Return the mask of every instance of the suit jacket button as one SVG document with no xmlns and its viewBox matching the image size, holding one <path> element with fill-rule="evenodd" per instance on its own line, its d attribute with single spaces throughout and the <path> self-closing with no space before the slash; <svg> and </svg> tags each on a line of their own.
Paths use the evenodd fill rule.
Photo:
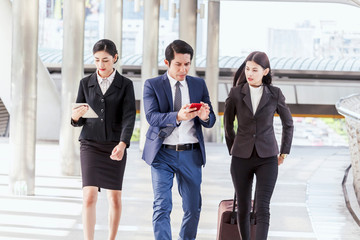
<svg viewBox="0 0 360 240">
<path fill-rule="evenodd" d="M 253 134 L 254 139 L 256 136 L 256 134 Z"/>
<path fill-rule="evenodd" d="M 101 123 L 102 122 L 105 120 L 101 119 Z"/>
<path fill-rule="evenodd" d="M 104 111 L 104 109 L 101 109 L 102 114 Z"/>
<path fill-rule="evenodd" d="M 104 102 L 104 99 L 102 97 L 101 102 Z"/>
</svg>

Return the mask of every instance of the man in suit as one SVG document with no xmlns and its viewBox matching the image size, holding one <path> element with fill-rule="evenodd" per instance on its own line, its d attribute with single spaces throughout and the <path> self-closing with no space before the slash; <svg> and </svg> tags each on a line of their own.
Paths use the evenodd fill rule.
<svg viewBox="0 0 360 240">
<path fill-rule="evenodd" d="M 174 174 L 176 176 L 179 194 L 182 198 L 182 205 L 184 214 L 178 239 L 184 240 L 192 240 L 196 238 L 197 229 L 201 208 L 201 199 L 200 188 L 202 176 L 202 167 L 206 161 L 202 127 L 211 128 L 216 120 L 215 115 L 212 109 L 207 88 L 204 80 L 196 77 L 187 76 L 193 55 L 193 48 L 185 42 L 180 40 L 175 40 L 165 49 L 165 63 L 169 70 L 164 75 L 145 81 L 143 98 L 146 117 L 150 126 L 146 135 L 146 140 L 142 158 L 151 166 L 152 181 L 154 194 L 153 215 L 153 227 L 156 240 L 172 240 L 170 221 L 170 215 L 172 208 L 172 190 Z M 202 103 L 201 109 L 190 108 L 190 103 Z"/>
</svg>

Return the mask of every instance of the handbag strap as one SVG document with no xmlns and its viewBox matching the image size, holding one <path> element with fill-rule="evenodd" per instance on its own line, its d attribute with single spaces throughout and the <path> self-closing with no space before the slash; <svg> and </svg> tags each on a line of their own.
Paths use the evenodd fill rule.
<svg viewBox="0 0 360 240">
<path fill-rule="evenodd" d="M 230 224 L 236 224 L 236 220 L 237 216 L 235 215 L 237 215 L 235 209 L 236 211 L 236 191 L 234 194 L 233 205 L 233 207 L 230 220 Z"/>
<path fill-rule="evenodd" d="M 233 205 L 233 209 L 232 212 L 235 213 L 236 205 L 236 193 L 234 193 Z"/>
<path fill-rule="evenodd" d="M 256 191 L 255 191 L 253 204 L 252 209 L 253 212 L 256 213 L 256 206 L 255 208 L 256 202 Z"/>
<path fill-rule="evenodd" d="M 250 222 L 252 225 L 256 225 L 256 192 L 255 190 L 254 200 L 252 205 L 252 209 L 250 215 Z"/>
<path fill-rule="evenodd" d="M 250 220 L 251 224 L 256 225 L 256 192 L 255 190 L 254 200 L 252 205 L 252 209 L 250 215 Z M 236 220 L 237 216 L 236 211 L 236 193 L 235 191 L 233 202 L 233 208 L 231 214 L 230 223 L 232 224 L 236 224 Z"/>
</svg>

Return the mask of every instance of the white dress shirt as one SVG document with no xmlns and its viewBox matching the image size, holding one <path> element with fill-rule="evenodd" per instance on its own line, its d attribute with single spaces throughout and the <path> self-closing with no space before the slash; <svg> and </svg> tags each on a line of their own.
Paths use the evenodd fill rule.
<svg viewBox="0 0 360 240">
<path fill-rule="evenodd" d="M 175 128 L 173 132 L 164 140 L 163 144 L 174 145 L 178 144 L 197 143 L 198 141 L 196 134 L 196 130 L 194 126 L 194 119 L 193 119 L 186 121 L 182 121 L 179 126 Z M 182 80 L 184 81 L 180 81 L 180 85 L 182 101 L 182 106 L 190 103 L 190 99 L 188 86 L 186 80 Z M 167 76 L 169 80 L 172 92 L 172 98 L 174 101 L 175 97 L 175 92 L 176 88 L 175 83 L 176 85 L 177 80 L 173 79 L 167 72 Z"/>
<path fill-rule="evenodd" d="M 253 111 L 254 116 L 256 112 L 258 106 L 263 93 L 263 85 L 260 85 L 262 86 L 256 88 L 249 85 L 250 90 L 251 100 Z"/>
<path fill-rule="evenodd" d="M 109 77 L 105 78 L 102 78 L 99 74 L 97 70 L 97 79 L 100 87 L 103 94 L 105 94 L 108 89 L 112 83 L 115 77 L 116 72 L 115 68 L 112 73 Z"/>
</svg>

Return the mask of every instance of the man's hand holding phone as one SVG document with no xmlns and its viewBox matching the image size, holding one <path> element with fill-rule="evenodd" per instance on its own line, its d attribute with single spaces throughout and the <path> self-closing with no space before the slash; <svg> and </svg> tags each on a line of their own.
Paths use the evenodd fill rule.
<svg viewBox="0 0 360 240">
<path fill-rule="evenodd" d="M 185 104 L 179 111 L 177 115 L 177 121 L 185 121 L 190 120 L 197 116 L 197 113 L 196 108 L 190 108 L 191 104 Z"/>
<path fill-rule="evenodd" d="M 207 103 L 199 102 L 201 103 L 196 103 L 188 104 L 184 105 L 179 111 L 177 117 L 177 121 L 183 121 L 190 120 L 197 116 L 202 120 L 205 121 L 207 121 L 210 111 L 210 108 Z"/>
<path fill-rule="evenodd" d="M 203 102 L 200 102 L 201 106 L 201 107 L 198 112 L 198 117 L 203 121 L 207 121 L 209 117 L 210 112 L 210 108 L 208 104 Z"/>
<path fill-rule="evenodd" d="M 201 103 L 191 103 L 191 105 L 189 107 L 191 111 L 197 111 L 201 108 L 203 104 Z"/>
</svg>

